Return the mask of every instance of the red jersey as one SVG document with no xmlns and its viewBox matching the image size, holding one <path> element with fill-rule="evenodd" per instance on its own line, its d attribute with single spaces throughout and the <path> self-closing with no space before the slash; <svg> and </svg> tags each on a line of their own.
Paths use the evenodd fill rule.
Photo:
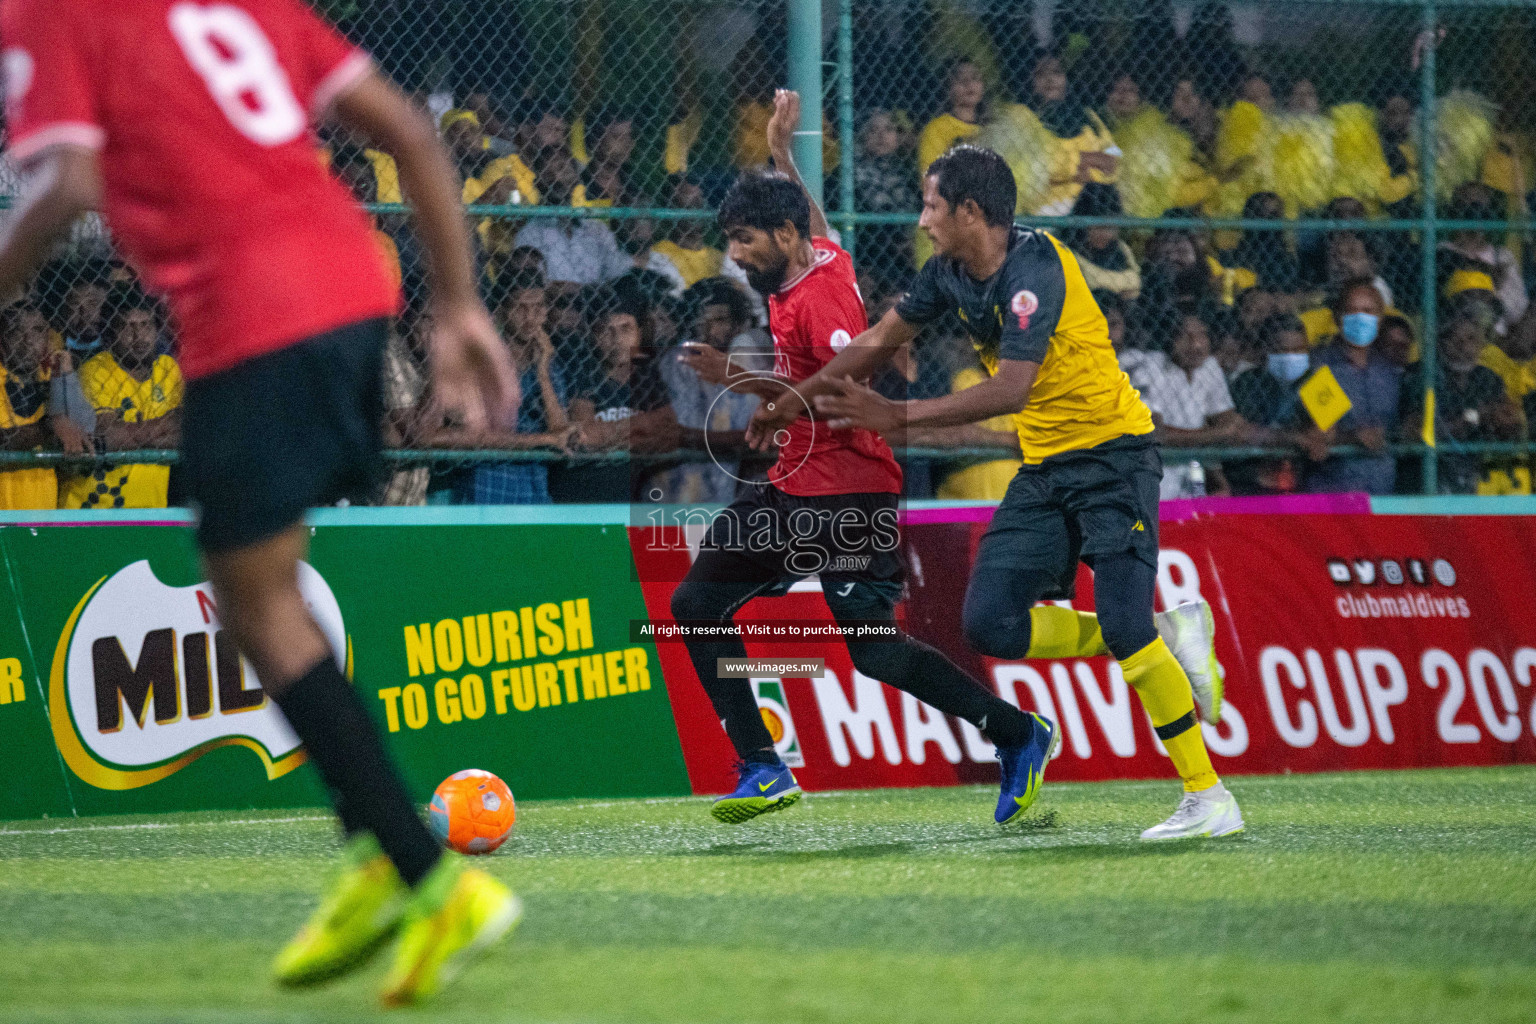
<svg viewBox="0 0 1536 1024">
<path fill-rule="evenodd" d="M 768 299 L 770 328 L 775 344 L 775 373 L 797 382 L 812 376 L 867 327 L 867 316 L 858 288 L 850 255 L 828 239 L 814 238 L 815 263 L 799 277 L 787 282 Z M 888 445 L 877 433 L 862 429 L 829 431 L 824 423 L 802 416 L 788 428 L 788 442 L 780 447 L 779 461 L 768 473 L 770 481 L 783 492 L 799 496 L 856 493 L 901 493 L 903 474 Z"/>
<path fill-rule="evenodd" d="M 298 0 L 223 0 L 209 4 L 172 0 L 4 0 L 0 20 L 11 154 L 19 163 L 60 142 L 99 149 L 104 185 L 103 213 L 120 247 L 150 289 L 166 295 L 178 330 L 180 363 L 186 378 L 202 376 L 340 326 L 397 312 L 399 302 L 365 214 L 321 162 L 312 125 L 341 93 L 370 73 L 371 61 Z"/>
</svg>

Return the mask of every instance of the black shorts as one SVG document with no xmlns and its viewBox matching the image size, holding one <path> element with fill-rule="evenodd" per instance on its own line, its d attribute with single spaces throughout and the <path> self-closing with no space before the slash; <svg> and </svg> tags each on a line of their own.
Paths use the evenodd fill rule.
<svg viewBox="0 0 1536 1024">
<path fill-rule="evenodd" d="M 762 594 L 784 594 L 795 582 L 812 575 L 820 576 L 824 589 L 853 582 L 865 585 L 893 605 L 899 598 L 905 578 L 905 565 L 901 555 L 897 493 L 859 493 L 805 496 L 790 495 L 771 484 L 761 484 L 715 516 L 698 556 L 715 580 L 762 584 Z"/>
<path fill-rule="evenodd" d="M 207 552 L 229 551 L 269 538 L 300 521 L 308 508 L 367 497 L 382 476 L 381 424 L 383 415 L 382 368 L 389 321 L 374 319 L 345 326 L 187 383 L 184 396 L 182 459 L 188 495 L 198 512 L 198 543 Z"/>
<path fill-rule="evenodd" d="M 1158 445 L 1148 437 L 1126 435 L 1087 449 L 1054 455 L 1035 465 L 1023 465 L 1012 481 L 977 551 L 976 565 L 1040 575 L 1051 581 L 1040 600 L 1072 598 L 1078 560 L 1091 563 L 1095 556 L 1131 552 L 1156 570 L 1158 562 L 1158 515 L 1162 462 Z"/>
</svg>

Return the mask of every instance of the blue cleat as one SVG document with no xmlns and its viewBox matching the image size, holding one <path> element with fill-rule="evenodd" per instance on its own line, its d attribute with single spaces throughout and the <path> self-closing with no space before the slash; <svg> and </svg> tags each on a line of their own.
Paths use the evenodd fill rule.
<svg viewBox="0 0 1536 1024">
<path fill-rule="evenodd" d="M 1030 741 L 1020 747 L 996 749 L 1002 772 L 1001 790 L 994 820 L 1000 825 L 1008 825 L 1020 819 L 1037 798 L 1042 787 L 1046 767 L 1060 742 L 1060 733 L 1055 723 L 1037 713 L 1029 712 L 1035 726 Z"/>
<path fill-rule="evenodd" d="M 715 801 L 711 813 L 718 820 L 724 823 L 739 824 L 763 814 L 784 809 L 796 803 L 802 797 L 802 791 L 789 768 L 781 762 L 771 765 L 742 761 L 736 766 L 739 776 L 737 788 L 731 793 Z"/>
</svg>

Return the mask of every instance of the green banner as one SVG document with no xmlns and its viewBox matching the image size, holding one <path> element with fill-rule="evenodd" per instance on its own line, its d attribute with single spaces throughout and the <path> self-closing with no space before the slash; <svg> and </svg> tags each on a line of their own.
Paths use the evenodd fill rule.
<svg viewBox="0 0 1536 1024">
<path fill-rule="evenodd" d="M 629 621 L 646 617 L 623 527 L 594 525 L 317 526 L 300 582 L 311 611 L 373 713 L 418 798 L 455 770 L 478 767 L 501 775 L 519 797 L 648 796 L 690 792 L 655 646 L 630 641 Z M 298 742 L 222 629 L 213 595 L 200 573 L 190 531 L 182 526 L 0 527 L 10 606 L 0 619 L 0 737 L 9 783 L 0 793 L 0 818 L 323 804 L 325 798 Z"/>
</svg>

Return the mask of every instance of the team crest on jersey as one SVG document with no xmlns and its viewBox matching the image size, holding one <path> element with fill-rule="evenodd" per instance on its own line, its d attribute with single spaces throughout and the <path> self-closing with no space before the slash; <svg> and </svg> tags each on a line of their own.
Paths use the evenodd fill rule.
<svg viewBox="0 0 1536 1024">
<path fill-rule="evenodd" d="M 19 118 L 20 105 L 22 100 L 30 90 L 34 80 L 35 70 L 35 63 L 29 52 L 20 48 L 10 48 L 5 50 L 0 59 L 3 69 L 5 100 L 8 117 L 15 119 Z"/>
<path fill-rule="evenodd" d="M 1011 309 L 1018 319 L 1020 330 L 1027 329 L 1032 315 L 1039 309 L 1039 300 L 1033 292 L 1028 290 L 1022 290 L 1014 295 L 1011 301 Z"/>
</svg>

